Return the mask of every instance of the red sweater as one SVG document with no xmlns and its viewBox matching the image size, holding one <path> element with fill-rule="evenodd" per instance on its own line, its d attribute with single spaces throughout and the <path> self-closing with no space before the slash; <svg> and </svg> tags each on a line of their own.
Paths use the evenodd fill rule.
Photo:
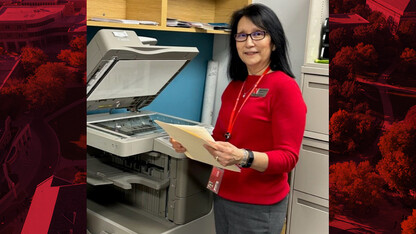
<svg viewBox="0 0 416 234">
<path fill-rule="evenodd" d="M 254 204 L 273 204 L 282 200 L 289 193 L 288 174 L 296 165 L 305 127 L 306 115 L 306 106 L 303 100 L 301 92 L 295 80 L 284 73 L 279 71 L 268 73 L 259 84 L 257 88 L 269 89 L 265 97 L 250 97 L 241 110 L 236 119 L 229 142 L 239 148 L 243 148 L 266 153 L 270 159 L 266 171 L 259 172 L 250 168 L 242 168 L 241 173 L 225 170 L 219 192 L 219 196 L 232 201 Z M 224 133 L 226 133 L 231 113 L 243 82 L 239 81 L 231 81 L 222 95 L 222 104 L 213 134 L 215 141 L 225 141 Z M 259 76 L 248 76 L 243 92 L 249 90 L 253 87 Z M 239 99 L 241 105 L 243 97 Z"/>
</svg>

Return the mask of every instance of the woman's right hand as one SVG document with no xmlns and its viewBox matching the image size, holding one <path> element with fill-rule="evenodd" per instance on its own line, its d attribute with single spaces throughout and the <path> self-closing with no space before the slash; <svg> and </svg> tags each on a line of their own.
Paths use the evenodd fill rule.
<svg viewBox="0 0 416 234">
<path fill-rule="evenodd" d="M 186 148 L 185 148 L 177 141 L 172 138 L 169 139 L 171 140 L 169 140 L 172 145 L 173 149 L 178 153 L 182 153 L 186 152 Z"/>
</svg>

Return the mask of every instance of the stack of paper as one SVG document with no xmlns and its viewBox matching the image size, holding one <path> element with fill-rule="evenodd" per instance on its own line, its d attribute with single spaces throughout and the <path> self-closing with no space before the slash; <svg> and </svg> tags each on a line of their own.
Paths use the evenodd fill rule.
<svg viewBox="0 0 416 234">
<path fill-rule="evenodd" d="M 117 19 L 99 18 L 93 18 L 89 19 L 92 21 L 107 22 L 117 23 L 132 24 L 149 25 L 158 25 L 158 23 L 153 21 L 147 21 L 135 20 L 121 19 Z"/>
<path fill-rule="evenodd" d="M 177 20 L 178 19 L 168 18 L 167 21 L 167 26 L 170 27 L 180 27 L 189 28 L 193 25 L 190 22 Z"/>
</svg>

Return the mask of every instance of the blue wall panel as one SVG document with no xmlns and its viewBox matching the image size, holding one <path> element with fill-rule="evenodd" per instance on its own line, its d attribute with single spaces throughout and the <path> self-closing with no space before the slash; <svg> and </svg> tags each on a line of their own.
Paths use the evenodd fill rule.
<svg viewBox="0 0 416 234">
<path fill-rule="evenodd" d="M 205 82 L 206 72 L 208 61 L 212 59 L 213 43 L 213 34 L 195 33 L 172 32 L 145 30 L 135 30 L 137 35 L 156 38 L 158 41 L 157 45 L 186 46 L 198 47 L 199 53 L 163 91 L 159 95 L 151 104 L 143 109 L 154 111 L 200 122 L 202 109 Z M 88 27 L 87 40 L 90 41 L 97 31 L 102 28 L 96 27 Z"/>
</svg>

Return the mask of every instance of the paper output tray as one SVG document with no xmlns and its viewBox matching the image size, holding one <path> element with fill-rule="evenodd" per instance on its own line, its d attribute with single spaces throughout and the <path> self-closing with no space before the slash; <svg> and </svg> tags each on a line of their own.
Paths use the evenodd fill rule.
<svg viewBox="0 0 416 234">
<path fill-rule="evenodd" d="M 157 180 L 151 177 L 142 174 L 126 172 L 116 168 L 108 165 L 101 162 L 95 158 L 87 158 L 88 171 L 87 174 L 87 183 L 95 186 L 112 184 L 123 189 L 131 189 L 133 184 L 140 184 L 151 188 L 156 190 L 160 190 L 168 187 L 169 183 L 169 179 Z"/>
</svg>

